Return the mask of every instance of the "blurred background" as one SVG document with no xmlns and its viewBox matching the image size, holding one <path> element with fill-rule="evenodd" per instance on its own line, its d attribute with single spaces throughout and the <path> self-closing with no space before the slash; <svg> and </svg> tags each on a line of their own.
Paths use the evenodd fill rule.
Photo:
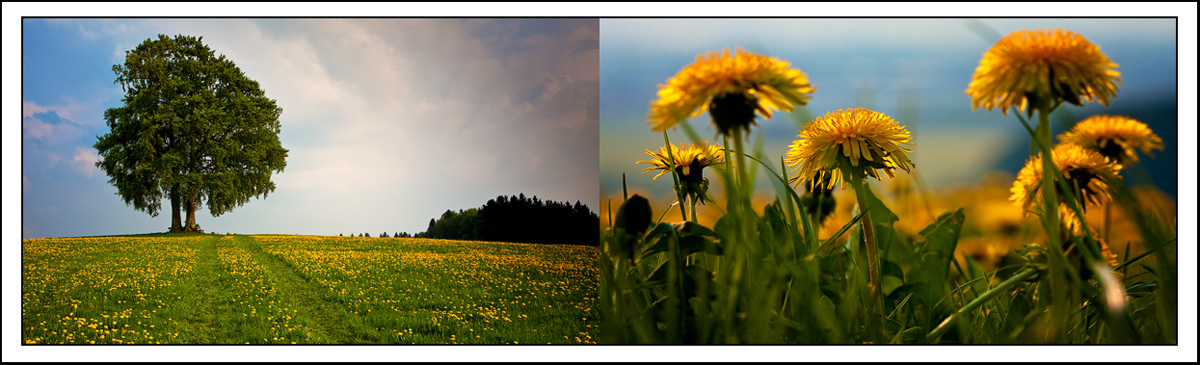
<svg viewBox="0 0 1200 365">
<path fill-rule="evenodd" d="M 817 89 L 807 105 L 790 113 L 778 112 L 769 120 L 758 119 L 747 148 L 754 145 L 777 172 L 781 159 L 805 123 L 830 111 L 861 106 L 889 115 L 913 134 L 913 174 L 897 171 L 897 178 L 871 182 L 873 188 L 902 218 L 896 229 L 913 236 L 940 215 L 962 207 L 967 218 L 958 250 L 988 265 L 1022 244 L 1043 240 L 1033 221 L 1007 200 L 1013 179 L 1029 158 L 1031 138 L 1014 115 L 1005 116 L 998 110 L 971 110 L 971 100 L 965 91 L 983 54 L 1002 37 L 1016 30 L 1060 28 L 1082 34 L 1118 65 L 1121 81 L 1116 97 L 1107 108 L 1095 102 L 1060 106 L 1051 116 L 1054 137 L 1088 116 L 1099 114 L 1123 115 L 1142 121 L 1164 140 L 1165 148 L 1121 173 L 1152 211 L 1172 225 L 1176 218 L 1178 167 L 1177 29 L 1176 18 L 1094 19 L 962 19 L 940 18 L 932 19 L 600 19 L 600 217 L 603 226 L 609 224 L 609 213 L 622 203 L 622 174 L 626 174 L 629 193 L 648 196 L 657 219 L 674 199 L 670 176 L 651 184 L 655 172 L 642 175 L 647 149 L 657 151 L 663 144 L 663 135 L 650 130 L 645 117 L 660 85 L 707 52 L 740 47 L 749 52 L 781 58 L 805 73 Z M 821 228 L 821 237 L 828 237 L 852 216 L 853 192 L 836 191 L 838 210 Z M 1132 226 L 1125 227 L 1118 208 L 1108 235 L 1118 253 L 1130 242 L 1135 250 L 1141 245 Z M 775 198 L 775 188 L 760 167 L 753 205 L 758 209 Z M 708 114 L 687 120 L 699 137 L 720 144 Z M 721 204 L 698 207 L 699 222 L 710 226 L 722 213 Z M 722 203 L 721 180 L 710 168 L 705 174 L 713 184 L 709 191 Z M 681 127 L 667 131 L 672 143 L 691 142 Z M 664 221 L 681 221 L 678 210 L 669 211 Z M 1089 220 L 1103 217 L 1089 211 Z"/>
</svg>

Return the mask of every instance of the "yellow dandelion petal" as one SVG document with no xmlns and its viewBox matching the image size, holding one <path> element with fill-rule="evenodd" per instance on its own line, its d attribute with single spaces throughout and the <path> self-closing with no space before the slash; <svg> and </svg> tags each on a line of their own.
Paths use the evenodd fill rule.
<svg viewBox="0 0 1200 365">
<path fill-rule="evenodd" d="M 663 85 L 659 85 L 658 99 L 652 102 L 648 117 L 648 123 L 654 131 L 662 131 L 673 127 L 686 118 L 698 116 L 707 111 L 714 114 L 714 122 L 723 134 L 727 135 L 735 128 L 749 129 L 755 112 L 769 119 L 773 110 L 793 111 L 793 104 L 805 105 L 815 89 L 803 72 L 790 68 L 790 63 L 776 58 L 749 53 L 738 48 L 732 57 L 727 49 L 698 56 L 694 63 L 685 67 Z M 739 121 L 729 124 L 717 118 L 715 113 L 734 113 Z M 712 105 L 726 105 L 722 110 L 712 110 Z"/>
<path fill-rule="evenodd" d="M 642 174 L 655 170 L 661 171 L 652 178 L 652 183 L 660 176 L 669 172 L 672 160 L 674 162 L 675 170 L 681 177 L 680 185 L 686 188 L 685 195 L 703 204 L 704 200 L 703 196 L 707 188 L 707 181 L 703 176 L 703 168 L 711 166 L 724 165 L 724 151 L 720 146 L 709 145 L 707 141 L 702 141 L 694 146 L 690 144 L 668 145 L 663 147 L 658 151 L 645 150 L 653 159 L 634 162 L 637 164 L 649 164 Z"/>
<path fill-rule="evenodd" d="M 1101 254 L 1105 260 L 1110 267 L 1115 268 L 1121 264 L 1117 260 L 1118 256 L 1112 252 L 1109 245 L 1103 240 L 1098 240 L 1100 244 L 1101 250 Z"/>
<path fill-rule="evenodd" d="M 831 188 L 840 181 L 845 186 L 845 179 L 842 175 L 839 156 L 845 156 L 852 168 L 861 168 L 869 176 L 881 178 L 877 171 L 881 169 L 891 177 L 891 169 L 899 168 L 909 172 L 913 164 L 906 154 L 912 151 L 898 144 L 912 145 L 910 132 L 891 118 L 881 113 L 862 108 L 855 108 L 829 112 L 804 126 L 798 135 L 798 139 L 791 144 L 785 159 L 789 167 L 795 167 L 795 172 L 790 177 L 792 183 L 798 187 L 801 182 L 821 182 Z"/>
<path fill-rule="evenodd" d="M 1146 124 L 1132 118 L 1121 116 L 1095 115 L 1077 123 L 1072 129 L 1058 136 L 1060 142 L 1076 144 L 1098 152 L 1102 155 L 1121 163 L 1139 162 L 1139 158 L 1135 150 L 1140 150 L 1144 153 L 1153 157 L 1151 150 L 1163 150 L 1164 146 L 1161 138 L 1155 134 Z"/>
<path fill-rule="evenodd" d="M 1119 66 L 1101 52 L 1099 48 L 1077 33 L 1058 29 L 1051 31 L 1040 30 L 1034 31 L 1024 30 L 1011 33 L 996 43 L 983 56 L 966 91 L 971 98 L 973 110 L 982 107 L 986 109 L 999 108 L 1006 115 L 1009 107 L 1017 106 L 1019 111 L 1031 113 L 1035 109 L 1042 109 L 1064 102 L 1081 105 L 1083 100 L 1096 101 L 1106 106 L 1117 91 L 1120 73 L 1115 69 Z"/>
<path fill-rule="evenodd" d="M 1053 152 L 1054 164 L 1068 181 L 1068 186 L 1077 186 L 1078 190 L 1071 193 L 1079 201 L 1082 209 L 1100 204 L 1110 199 L 1109 186 L 1120 181 L 1118 174 L 1122 168 L 1120 164 L 1108 159 L 1096 152 L 1074 144 L 1061 144 L 1054 147 Z M 1042 168 L 1041 153 L 1037 157 L 1031 158 L 1019 173 L 1011 189 L 1010 201 L 1029 212 L 1033 211 L 1036 205 L 1044 199 L 1042 195 Z M 1059 206 L 1059 214 L 1065 224 L 1072 227 L 1078 218 L 1064 203 Z"/>
<path fill-rule="evenodd" d="M 700 172 L 702 168 L 711 166 L 722 165 L 724 161 L 723 148 L 715 145 L 709 145 L 707 141 L 702 141 L 694 147 L 690 144 L 683 143 L 678 146 L 672 145 L 662 147 L 658 152 L 645 150 L 653 159 L 634 162 L 637 164 L 651 164 L 642 172 L 644 174 L 653 170 L 662 170 L 656 177 L 667 172 L 672 161 L 671 157 L 674 157 L 674 164 L 679 172 L 686 177 L 694 176 L 691 171 Z M 667 148 L 670 148 L 670 154 L 668 154 Z"/>
</svg>

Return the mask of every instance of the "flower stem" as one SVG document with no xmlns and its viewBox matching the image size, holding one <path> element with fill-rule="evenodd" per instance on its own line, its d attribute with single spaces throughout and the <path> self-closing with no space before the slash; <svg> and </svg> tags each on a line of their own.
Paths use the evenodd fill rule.
<svg viewBox="0 0 1200 365">
<path fill-rule="evenodd" d="M 874 305 L 874 312 L 869 315 L 868 324 L 877 335 L 882 329 L 880 319 L 883 313 L 879 267 L 878 249 L 871 216 L 868 211 L 864 211 L 861 220 L 862 229 L 867 252 L 868 270 L 870 282 L 870 299 Z M 859 169 L 851 168 L 851 181 L 860 207 L 868 207 L 863 177 Z"/>
<path fill-rule="evenodd" d="M 734 143 L 735 147 L 737 183 L 739 187 L 739 191 L 746 192 L 741 188 L 751 188 L 743 185 L 747 183 L 747 178 L 745 172 L 745 153 L 743 146 L 741 134 L 739 129 L 734 129 L 733 134 Z"/>
<path fill-rule="evenodd" d="M 1059 201 L 1055 184 L 1056 168 L 1052 157 L 1051 128 L 1049 117 L 1051 108 L 1038 110 L 1039 118 L 1035 137 L 1039 140 L 1042 151 L 1042 188 L 1043 194 L 1042 219 L 1048 236 L 1049 256 L 1049 279 L 1051 283 L 1051 318 L 1063 321 L 1061 326 L 1055 326 L 1053 333 L 1046 333 L 1056 341 L 1062 339 L 1066 329 L 1068 305 L 1066 292 L 1070 289 L 1066 279 L 1067 262 L 1062 249 L 1062 238 L 1060 234 L 1061 229 L 1058 215 Z"/>
<path fill-rule="evenodd" d="M 687 221 L 688 217 L 684 205 L 684 201 L 686 196 L 680 186 L 680 181 L 682 180 L 682 176 L 677 176 L 676 170 L 675 159 L 672 152 L 673 148 L 665 131 L 663 131 L 664 141 L 667 147 L 666 150 L 670 169 L 674 185 L 673 186 L 676 193 L 677 200 L 683 221 Z"/>
<path fill-rule="evenodd" d="M 696 211 L 696 199 L 692 199 L 689 203 L 690 203 L 691 222 L 699 224 L 698 223 Z"/>
</svg>

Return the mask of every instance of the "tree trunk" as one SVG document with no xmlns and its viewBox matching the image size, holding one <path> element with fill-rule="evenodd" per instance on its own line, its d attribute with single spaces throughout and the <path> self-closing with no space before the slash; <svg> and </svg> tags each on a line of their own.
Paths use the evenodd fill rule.
<svg viewBox="0 0 1200 365">
<path fill-rule="evenodd" d="M 170 193 L 170 207 L 172 215 L 172 221 L 171 226 L 169 232 L 179 232 L 183 231 L 183 227 L 181 223 L 181 217 L 179 203 L 179 197 L 176 191 L 172 190 Z"/>
<path fill-rule="evenodd" d="M 196 200 L 194 195 L 190 194 L 185 205 L 186 211 L 186 225 L 183 229 L 187 232 L 199 232 L 199 227 L 195 221 L 195 202 Z"/>
</svg>

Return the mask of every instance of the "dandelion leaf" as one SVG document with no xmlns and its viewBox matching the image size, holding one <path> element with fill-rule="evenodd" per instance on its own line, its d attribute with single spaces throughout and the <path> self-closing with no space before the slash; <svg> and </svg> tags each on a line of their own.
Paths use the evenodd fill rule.
<svg viewBox="0 0 1200 365">
<path fill-rule="evenodd" d="M 987 291 L 990 286 L 990 282 L 985 270 L 982 267 L 977 261 L 966 255 L 964 258 L 967 264 L 967 268 L 966 272 L 967 278 L 970 282 L 970 289 L 966 294 L 969 298 L 973 298 Z"/>
<path fill-rule="evenodd" d="M 951 213 L 946 213 L 942 215 L 934 222 L 921 231 L 920 235 L 926 238 L 925 249 L 936 253 L 942 260 L 941 268 L 943 273 L 948 273 L 950 265 L 950 259 L 952 259 L 965 218 L 963 214 L 963 210 L 961 208 Z"/>
<path fill-rule="evenodd" d="M 893 291 L 905 284 L 900 278 L 892 275 L 885 275 L 880 279 L 881 283 L 882 291 L 885 296 L 890 296 Z"/>
<path fill-rule="evenodd" d="M 659 286 L 665 284 L 667 280 L 668 272 L 667 268 L 668 264 L 668 260 L 663 260 L 654 270 L 650 275 L 643 279 L 642 284 L 643 287 L 650 287 Z"/>
<path fill-rule="evenodd" d="M 659 223 L 647 234 L 645 242 L 645 247 L 642 253 L 643 257 L 668 250 L 671 239 L 678 239 L 678 236 L 673 226 L 668 223 Z"/>
</svg>

